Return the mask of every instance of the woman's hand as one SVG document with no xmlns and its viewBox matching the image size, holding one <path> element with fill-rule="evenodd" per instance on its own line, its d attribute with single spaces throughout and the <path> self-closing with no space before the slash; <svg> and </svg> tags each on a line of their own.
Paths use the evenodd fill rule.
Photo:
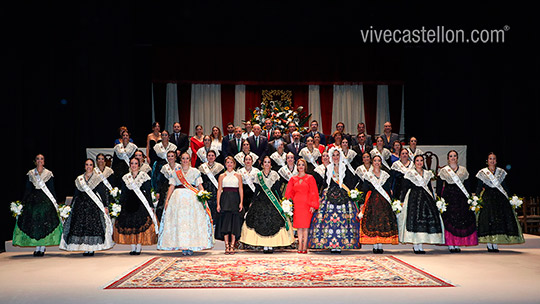
<svg viewBox="0 0 540 304">
<path fill-rule="evenodd" d="M 217 212 L 220 213 L 221 212 L 221 208 L 219 204 L 217 206 Z"/>
<path fill-rule="evenodd" d="M 243 209 L 243 204 L 240 204 L 239 207 L 239 211 L 240 213 Z"/>
</svg>

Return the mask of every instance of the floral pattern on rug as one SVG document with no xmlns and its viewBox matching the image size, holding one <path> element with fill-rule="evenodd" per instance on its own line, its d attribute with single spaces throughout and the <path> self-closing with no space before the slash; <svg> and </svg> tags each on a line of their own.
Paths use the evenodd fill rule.
<svg viewBox="0 0 540 304">
<path fill-rule="evenodd" d="M 237 257 L 232 258 L 228 257 L 184 257 L 180 258 L 158 257 L 153 258 L 127 275 L 106 287 L 104 289 L 177 288 L 290 288 L 307 287 L 317 288 L 332 287 L 336 288 L 351 287 L 454 287 L 449 283 L 391 256 L 379 257 L 372 256 L 342 257 L 331 256 L 279 257 L 262 258 L 258 257 Z"/>
</svg>

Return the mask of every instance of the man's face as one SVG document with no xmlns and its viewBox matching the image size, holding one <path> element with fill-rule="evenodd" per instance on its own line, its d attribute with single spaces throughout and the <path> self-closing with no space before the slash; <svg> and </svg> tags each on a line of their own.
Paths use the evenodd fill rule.
<svg viewBox="0 0 540 304">
<path fill-rule="evenodd" d="M 317 132 L 318 128 L 318 124 L 316 122 L 312 122 L 311 124 L 311 128 L 312 132 Z"/>
<path fill-rule="evenodd" d="M 259 136 L 261 132 L 261 127 L 259 125 L 255 125 L 253 128 L 253 131 L 255 136 Z"/>
<path fill-rule="evenodd" d="M 364 145 L 363 144 L 365 143 L 366 139 L 365 135 L 364 134 L 360 134 L 360 136 L 359 134 L 357 138 L 359 143 L 360 144 Z"/>
<path fill-rule="evenodd" d="M 234 136 L 237 138 L 241 138 L 242 132 L 242 130 L 239 126 L 238 128 L 235 128 L 234 131 Z"/>
<path fill-rule="evenodd" d="M 179 123 L 175 123 L 173 126 L 173 130 L 175 133 L 179 133 L 181 131 L 181 127 Z"/>
<path fill-rule="evenodd" d="M 265 128 L 266 130 L 270 130 L 271 129 L 273 124 L 272 123 L 270 120 L 266 120 L 268 121 L 265 121 Z"/>
<path fill-rule="evenodd" d="M 364 133 L 365 131 L 365 125 L 363 124 L 358 124 L 357 129 L 358 133 Z"/>
<path fill-rule="evenodd" d="M 281 131 L 278 129 L 277 128 L 274 132 L 274 138 L 281 138 Z"/>
<path fill-rule="evenodd" d="M 235 130 L 235 129 L 233 125 L 229 125 L 228 124 L 227 129 L 228 134 L 230 134 L 234 132 Z"/>
<path fill-rule="evenodd" d="M 384 132 L 387 133 L 391 132 L 392 128 L 391 124 L 389 123 L 385 123 L 384 126 Z"/>
<path fill-rule="evenodd" d="M 293 135 L 293 139 L 296 143 L 300 141 L 300 134 L 298 132 L 294 132 Z"/>
<path fill-rule="evenodd" d="M 289 132 L 289 133 L 293 134 L 291 133 L 293 132 L 296 130 L 296 126 L 293 124 L 291 124 L 288 126 Z"/>
</svg>

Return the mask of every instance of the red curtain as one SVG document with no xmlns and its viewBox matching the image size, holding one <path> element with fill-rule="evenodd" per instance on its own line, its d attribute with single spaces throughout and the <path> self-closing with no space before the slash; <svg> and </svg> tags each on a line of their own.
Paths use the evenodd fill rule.
<svg viewBox="0 0 540 304">
<path fill-rule="evenodd" d="M 235 85 L 221 85 L 221 98 L 222 120 L 222 134 L 226 134 L 226 127 L 229 122 L 233 122 L 234 118 L 235 98 Z"/>
<path fill-rule="evenodd" d="M 318 123 L 323 128 L 325 135 L 331 135 L 334 129 L 332 125 L 332 117 L 333 95 L 333 85 L 320 85 L 320 93 L 321 115 L 321 120 L 323 121 Z"/>
<path fill-rule="evenodd" d="M 182 129 L 182 133 L 190 134 L 190 124 L 191 102 L 191 84 L 178 84 L 177 88 L 178 92 L 178 100 L 179 118 L 181 125 Z"/>
</svg>

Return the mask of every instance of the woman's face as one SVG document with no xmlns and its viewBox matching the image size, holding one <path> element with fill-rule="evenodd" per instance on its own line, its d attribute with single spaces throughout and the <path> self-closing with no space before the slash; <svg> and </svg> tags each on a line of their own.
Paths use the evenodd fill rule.
<svg viewBox="0 0 540 304">
<path fill-rule="evenodd" d="M 138 164 L 140 164 L 138 159 L 131 159 L 130 162 L 130 168 L 132 172 L 138 172 L 140 167 L 140 165 Z"/>
<path fill-rule="evenodd" d="M 423 169 L 424 161 L 422 157 L 417 157 L 414 162 L 415 164 L 416 169 L 421 170 L 419 169 Z"/>
<path fill-rule="evenodd" d="M 379 149 L 383 147 L 384 143 L 381 137 L 378 137 L 376 141 L 376 144 Z"/>
<path fill-rule="evenodd" d="M 415 148 L 417 144 L 417 139 L 414 137 L 412 137 L 409 142 L 409 144 L 411 148 Z"/>
<path fill-rule="evenodd" d="M 322 157 L 322 162 L 326 164 L 328 164 L 330 161 L 330 157 L 328 153 L 329 152 L 323 152 Z"/>
<path fill-rule="evenodd" d="M 304 162 L 303 161 L 299 161 L 297 164 L 297 169 L 299 173 L 305 173 L 306 166 Z"/>
<path fill-rule="evenodd" d="M 163 132 L 161 133 L 162 141 L 167 142 L 169 141 L 169 136 L 168 132 Z"/>
<path fill-rule="evenodd" d="M 396 141 L 393 145 L 393 149 L 396 153 L 400 153 L 399 152 L 401 148 L 401 144 L 397 142 Z"/>
<path fill-rule="evenodd" d="M 248 141 L 247 140 L 243 142 L 242 146 L 242 150 L 245 152 L 249 152 L 250 150 L 250 145 Z"/>
<path fill-rule="evenodd" d="M 246 167 L 251 168 L 252 164 L 253 164 L 253 160 L 251 156 L 246 156 L 244 160 L 244 163 Z"/>
<path fill-rule="evenodd" d="M 313 148 L 313 144 L 314 144 L 313 138 L 309 137 L 306 141 L 306 143 L 307 147 L 311 149 Z"/>
<path fill-rule="evenodd" d="M 204 146 L 208 148 L 211 146 L 211 141 L 210 137 L 206 136 L 205 136 L 203 140 Z"/>
<path fill-rule="evenodd" d="M 176 160 L 176 156 L 175 153 L 168 153 L 167 156 L 167 160 L 169 164 L 173 164 Z"/>
<path fill-rule="evenodd" d="M 90 160 L 86 160 L 85 163 L 85 171 L 88 173 L 92 172 L 94 168 L 94 163 Z"/>
<path fill-rule="evenodd" d="M 265 158 L 263 161 L 263 168 L 268 170 L 271 169 L 271 162 L 269 158 Z"/>
<path fill-rule="evenodd" d="M 341 145 L 342 149 L 347 150 L 348 150 L 348 141 L 347 139 L 343 139 L 341 142 Z"/>
<path fill-rule="evenodd" d="M 332 160 L 334 164 L 338 164 L 340 160 L 340 152 L 337 150 L 335 150 L 332 155 Z"/>
<path fill-rule="evenodd" d="M 409 156 L 408 150 L 404 149 L 400 152 L 400 159 L 402 162 L 406 162 Z"/>
<path fill-rule="evenodd" d="M 277 150 L 279 154 L 282 154 L 284 150 L 284 144 L 282 141 L 279 145 Z"/>
<path fill-rule="evenodd" d="M 138 159 L 140 160 L 138 161 L 142 161 L 143 160 L 143 156 L 142 152 L 138 151 L 136 153 L 135 151 L 134 157 Z"/>
<path fill-rule="evenodd" d="M 181 159 L 181 163 L 185 168 L 185 166 L 189 166 L 190 164 L 190 159 L 189 155 L 185 154 L 182 154 Z"/>
<path fill-rule="evenodd" d="M 196 133 L 199 137 L 200 136 L 203 134 L 203 130 L 202 126 L 198 126 L 197 128 L 196 126 Z"/>
<path fill-rule="evenodd" d="M 375 157 L 373 160 L 373 167 L 375 168 L 379 168 L 380 170 L 381 164 L 381 158 L 379 157 Z"/>
<path fill-rule="evenodd" d="M 492 154 L 488 156 L 488 165 L 493 167 L 497 165 L 497 160 L 496 155 Z"/>
<path fill-rule="evenodd" d="M 214 127 L 212 130 L 212 134 L 214 135 L 214 138 L 218 138 L 219 129 L 218 131 L 218 129 Z"/>
<path fill-rule="evenodd" d="M 449 164 L 457 164 L 458 160 L 458 154 L 453 151 L 451 152 L 450 152 L 448 156 L 448 160 Z"/>
<path fill-rule="evenodd" d="M 216 159 L 216 155 L 213 153 L 208 153 L 207 155 L 207 159 L 210 164 L 213 164 L 214 163 Z"/>
<path fill-rule="evenodd" d="M 160 127 L 159 123 L 156 123 L 154 127 L 153 126 L 153 131 L 157 133 L 161 132 L 160 131 Z"/>
<path fill-rule="evenodd" d="M 97 165 L 101 167 L 105 166 L 105 157 L 103 155 L 99 155 L 97 158 Z"/>
<path fill-rule="evenodd" d="M 286 159 L 287 164 L 290 166 L 294 165 L 295 159 L 294 155 L 292 154 L 287 154 Z"/>
<path fill-rule="evenodd" d="M 250 132 L 252 130 L 252 126 L 250 122 L 249 122 L 245 124 L 246 131 Z"/>
<path fill-rule="evenodd" d="M 127 132 L 123 132 L 122 135 L 122 142 L 125 144 L 129 143 L 129 138 L 130 140 L 129 133 Z"/>
<path fill-rule="evenodd" d="M 364 155 L 363 153 L 362 160 L 364 165 L 370 164 L 371 162 L 371 158 L 369 154 L 365 153 Z"/>
<path fill-rule="evenodd" d="M 228 171 L 230 171 L 234 170 L 235 165 L 233 161 L 231 159 L 227 159 L 225 164 Z"/>
<path fill-rule="evenodd" d="M 319 145 L 320 143 L 320 139 L 321 139 L 319 134 L 318 133 L 314 135 L 313 140 L 314 144 Z"/>
</svg>

